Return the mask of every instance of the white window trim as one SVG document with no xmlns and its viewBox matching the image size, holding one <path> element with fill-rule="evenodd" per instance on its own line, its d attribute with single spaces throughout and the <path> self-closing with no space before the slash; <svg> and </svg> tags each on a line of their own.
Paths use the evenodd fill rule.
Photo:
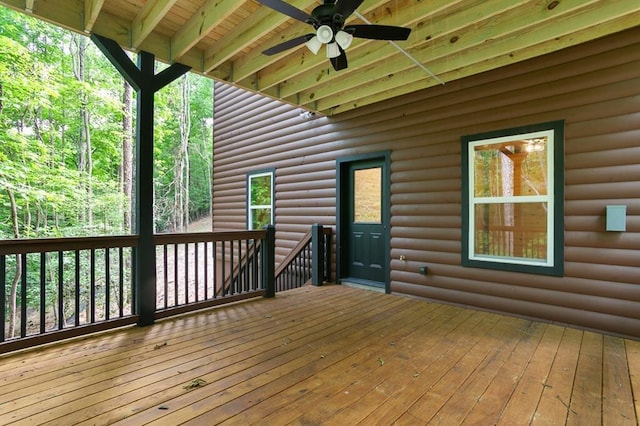
<svg viewBox="0 0 640 426">
<path fill-rule="evenodd" d="M 468 191 L 468 217 L 469 231 L 467 236 L 468 240 L 468 259 L 477 261 L 512 264 L 535 266 L 554 267 L 554 244 L 553 239 L 555 232 L 554 214 L 555 210 L 555 196 L 554 192 L 555 184 L 554 163 L 555 142 L 553 129 L 547 130 L 473 141 L 468 144 L 468 178 L 469 182 Z M 483 145 L 491 145 L 521 139 L 533 139 L 547 136 L 547 195 L 533 196 L 480 197 L 474 196 L 475 180 L 474 155 L 476 146 Z M 529 259 L 498 256 L 475 255 L 475 204 L 501 203 L 529 203 L 531 202 L 547 202 L 547 251 L 545 260 L 533 260 Z"/>
</svg>

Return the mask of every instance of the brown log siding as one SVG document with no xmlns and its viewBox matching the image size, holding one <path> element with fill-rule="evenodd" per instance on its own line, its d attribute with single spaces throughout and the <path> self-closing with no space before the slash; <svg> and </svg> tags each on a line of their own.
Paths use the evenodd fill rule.
<svg viewBox="0 0 640 426">
<path fill-rule="evenodd" d="M 301 118 L 301 110 L 220 83 L 215 86 L 214 171 L 214 225 L 216 230 L 245 230 L 245 173 L 273 166 L 276 171 L 276 197 L 277 261 L 281 261 L 313 223 L 336 226 L 336 159 L 344 156 L 387 150 L 391 150 L 391 291 L 437 300 L 576 325 L 640 338 L 640 27 L 563 51 L 362 108 L 334 117 Z M 556 277 L 461 267 L 461 189 L 460 136 L 561 119 L 565 119 L 565 276 Z M 605 205 L 627 204 L 627 232 L 605 232 Z M 429 266 L 428 276 L 418 274 L 419 266 Z"/>
</svg>

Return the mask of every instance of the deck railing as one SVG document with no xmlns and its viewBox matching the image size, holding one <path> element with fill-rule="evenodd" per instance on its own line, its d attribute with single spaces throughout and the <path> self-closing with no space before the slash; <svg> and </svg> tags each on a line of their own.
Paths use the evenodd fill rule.
<svg viewBox="0 0 640 426">
<path fill-rule="evenodd" d="M 15 240 L 0 240 L 0 353 L 11 351 L 141 322 L 141 317 L 136 310 L 141 292 L 136 284 L 135 262 L 139 236 Z M 160 234 L 153 236 L 156 249 L 155 304 L 155 319 L 258 296 L 272 297 L 278 291 L 300 286 L 310 280 L 317 285 L 330 278 L 331 230 L 315 224 L 307 241 L 301 243 L 282 264 L 278 271 L 280 283 L 276 289 L 275 252 L 275 229 L 271 226 L 264 230 L 256 231 L 183 234 Z"/>
<path fill-rule="evenodd" d="M 306 233 L 303 237 L 282 262 L 276 270 L 275 275 L 275 286 L 277 292 L 300 287 L 311 281 L 315 285 L 320 285 L 322 282 L 330 280 L 331 272 L 331 245 L 332 229 L 329 227 L 324 227 L 320 225 L 313 225 L 312 230 Z"/>
<path fill-rule="evenodd" d="M 179 234 L 162 234 L 155 237 L 157 252 L 157 281 L 156 318 L 161 318 L 180 313 L 253 297 L 265 295 L 267 282 L 262 270 L 262 263 L 263 242 L 266 237 L 266 230 L 256 231 Z"/>
<path fill-rule="evenodd" d="M 132 253 L 137 245 L 138 236 L 117 236 L 113 237 L 12 240 L 0 241 L 0 352 L 4 352 L 107 329 L 135 323 L 137 319 L 134 298 Z"/>
</svg>

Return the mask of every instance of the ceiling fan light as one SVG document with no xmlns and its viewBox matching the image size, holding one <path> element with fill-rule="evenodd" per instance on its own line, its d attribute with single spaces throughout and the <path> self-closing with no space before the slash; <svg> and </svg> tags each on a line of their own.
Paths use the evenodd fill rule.
<svg viewBox="0 0 640 426">
<path fill-rule="evenodd" d="M 341 55 L 340 50 L 338 44 L 334 42 L 335 43 L 331 43 L 327 44 L 326 53 L 328 58 L 332 59 L 337 57 Z"/>
<path fill-rule="evenodd" d="M 346 50 L 352 43 L 354 36 L 344 31 L 340 30 L 335 36 L 335 40 L 343 50 Z"/>
<path fill-rule="evenodd" d="M 322 46 L 323 44 L 318 38 L 316 35 L 309 40 L 305 44 L 310 51 L 315 55 L 316 55 Z"/>
<path fill-rule="evenodd" d="M 330 43 L 333 39 L 333 35 L 334 37 L 333 31 L 331 27 L 327 25 L 322 25 L 317 29 L 316 33 L 317 37 L 321 43 L 325 44 Z"/>
</svg>

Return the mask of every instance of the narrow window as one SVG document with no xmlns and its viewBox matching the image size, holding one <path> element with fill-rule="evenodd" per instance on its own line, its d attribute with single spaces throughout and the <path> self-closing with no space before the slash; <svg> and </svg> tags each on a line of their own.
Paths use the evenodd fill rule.
<svg viewBox="0 0 640 426">
<path fill-rule="evenodd" d="M 274 207 L 273 203 L 274 197 L 274 170 L 255 172 L 247 175 L 247 222 L 249 230 L 256 230 L 263 229 L 265 225 L 274 224 Z"/>
<path fill-rule="evenodd" d="M 563 121 L 558 121 L 486 134 L 466 136 L 462 138 L 463 165 L 463 248 L 462 261 L 464 265 L 554 275 L 561 275 L 563 270 Z"/>
</svg>

